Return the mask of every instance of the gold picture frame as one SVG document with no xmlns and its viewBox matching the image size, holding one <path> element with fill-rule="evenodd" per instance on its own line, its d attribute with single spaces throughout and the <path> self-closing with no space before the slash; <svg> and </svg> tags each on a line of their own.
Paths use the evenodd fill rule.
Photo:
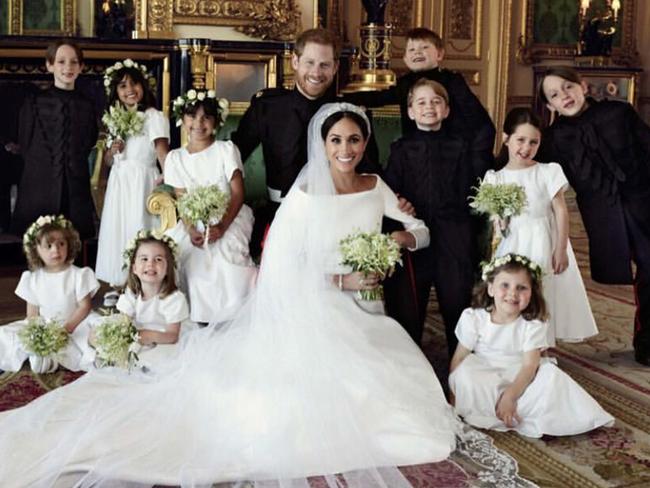
<svg viewBox="0 0 650 488">
<path fill-rule="evenodd" d="M 271 40 L 294 40 L 300 29 L 300 9 L 296 0 L 259 0 L 255 1 L 243 0 L 157 0 L 162 3 L 173 1 L 173 24 L 232 26 L 237 30 L 252 37 Z"/>
<path fill-rule="evenodd" d="M 551 10 L 550 3 L 544 4 L 549 0 L 522 0 L 522 31 L 517 52 L 517 60 L 523 64 L 530 64 L 551 59 L 572 60 L 577 54 L 577 43 L 557 43 L 541 42 L 535 38 L 535 29 L 545 25 L 542 9 Z M 620 45 L 614 47 L 612 51 L 612 57 L 616 60 L 617 64 L 630 65 L 634 63 L 636 58 L 636 51 L 634 29 L 636 6 L 635 0 L 622 0 L 623 7 L 621 18 L 617 21 L 621 32 Z M 575 4 L 576 17 L 574 26 L 576 37 L 578 32 L 577 15 L 579 4 L 578 0 L 573 0 L 571 5 Z M 563 25 L 573 25 L 564 21 Z M 548 28 L 548 20 L 545 24 Z"/>
<path fill-rule="evenodd" d="M 77 0 L 42 0 L 38 2 L 23 0 L 7 0 L 9 35 L 60 36 L 74 36 L 76 31 Z"/>
</svg>

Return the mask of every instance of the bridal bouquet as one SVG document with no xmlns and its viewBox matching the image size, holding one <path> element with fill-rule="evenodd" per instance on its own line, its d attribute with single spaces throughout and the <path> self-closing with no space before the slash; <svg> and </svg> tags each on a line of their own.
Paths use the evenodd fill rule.
<svg viewBox="0 0 650 488">
<path fill-rule="evenodd" d="M 395 240 L 391 238 L 389 234 L 359 232 L 349 235 L 340 241 L 340 251 L 343 259 L 341 264 L 352 267 L 353 271 L 359 271 L 363 273 L 376 273 L 384 277 L 392 272 L 397 264 L 401 264 L 401 256 L 400 247 Z M 371 290 L 359 290 L 359 297 L 364 300 L 381 300 L 383 296 L 383 288 L 381 285 Z"/>
<path fill-rule="evenodd" d="M 128 137 L 140 134 L 144 127 L 145 114 L 140 111 L 128 109 L 118 102 L 117 102 L 107 110 L 103 113 L 102 120 L 108 132 L 107 143 L 109 147 L 117 139 L 125 141 Z"/>
<path fill-rule="evenodd" d="M 206 233 L 206 243 L 209 224 L 210 226 L 218 223 L 226 212 L 230 200 L 229 195 L 222 191 L 216 185 L 195 187 L 182 195 L 177 202 L 177 207 L 180 217 L 185 221 L 190 223 L 196 227 L 198 231 Z"/>
<path fill-rule="evenodd" d="M 29 353 L 42 357 L 46 357 L 55 355 L 67 345 L 69 337 L 68 333 L 57 320 L 46 320 L 44 317 L 29 317 L 25 326 L 20 329 L 18 336 L 24 349 Z"/>
<path fill-rule="evenodd" d="M 139 359 L 136 352 L 139 348 L 138 339 L 138 331 L 130 317 L 123 314 L 113 314 L 106 317 L 102 322 L 95 330 L 96 363 L 98 367 L 111 366 L 121 367 L 127 369 L 131 369 Z"/>
</svg>

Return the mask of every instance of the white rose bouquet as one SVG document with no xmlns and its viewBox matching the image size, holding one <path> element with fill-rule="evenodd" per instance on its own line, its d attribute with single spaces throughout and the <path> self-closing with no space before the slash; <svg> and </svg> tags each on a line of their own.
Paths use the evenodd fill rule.
<svg viewBox="0 0 650 488">
<path fill-rule="evenodd" d="M 190 223 L 196 227 L 199 232 L 205 232 L 207 241 L 208 226 L 217 224 L 221 219 L 225 213 L 230 202 L 230 198 L 228 194 L 222 191 L 215 185 L 209 186 L 201 186 L 191 189 L 182 195 L 177 201 L 177 207 L 180 217 L 186 222 Z"/>
<path fill-rule="evenodd" d="M 53 356 L 60 352 L 68 343 L 69 337 L 68 333 L 59 321 L 53 319 L 47 320 L 39 316 L 37 317 L 31 317 L 27 319 L 27 324 L 19 330 L 18 335 L 24 349 L 29 353 L 42 357 L 46 357 Z"/>
<path fill-rule="evenodd" d="M 109 147 L 117 138 L 124 141 L 130 136 L 138 135 L 143 132 L 145 116 L 143 112 L 135 110 L 130 110 L 123 106 L 117 102 L 106 111 L 105 111 L 102 117 L 102 121 L 106 127 L 108 132 L 107 143 Z"/>
<path fill-rule="evenodd" d="M 138 331 L 130 317 L 123 314 L 112 314 L 103 319 L 102 323 L 96 327 L 94 344 L 96 349 L 96 364 L 98 367 L 111 366 L 115 366 L 127 369 L 131 369 L 138 361 L 137 351 L 139 350 L 138 336 Z"/>
<path fill-rule="evenodd" d="M 390 275 L 397 264 L 401 264 L 401 253 L 399 244 L 387 234 L 359 232 L 348 236 L 340 241 L 340 251 L 343 259 L 341 264 L 352 267 L 353 271 L 359 271 L 363 273 L 376 273 L 383 277 Z M 364 300 L 379 300 L 383 298 L 383 288 L 381 285 L 371 290 L 359 290 L 359 297 Z"/>
</svg>

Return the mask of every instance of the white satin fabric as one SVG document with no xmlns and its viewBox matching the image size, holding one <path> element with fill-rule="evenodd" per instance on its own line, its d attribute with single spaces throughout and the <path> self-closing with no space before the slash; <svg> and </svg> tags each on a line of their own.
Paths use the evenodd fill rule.
<svg viewBox="0 0 650 488">
<path fill-rule="evenodd" d="M 24 408 L 0 415 L 0 477 L 11 486 L 120 486 L 180 485 L 184 487 L 209 486 L 215 482 L 249 482 L 258 487 L 309 487 L 308 476 L 323 475 L 330 487 L 386 487 L 395 488 L 411 486 L 396 466 L 443 461 L 454 448 L 458 422 L 446 402 L 439 383 L 428 361 L 398 323 L 384 316 L 368 314 L 350 295 L 335 288 L 328 270 L 340 226 L 351 230 L 375 229 L 386 210 L 387 198 L 380 179 L 373 190 L 339 197 L 322 191 L 322 179 L 329 175 L 327 168 L 313 168 L 312 164 L 327 164 L 319 155 L 308 166 L 280 208 L 268 236 L 256 290 L 232 322 L 208 327 L 187 335 L 178 357 L 154 375 L 128 374 L 108 370 L 93 372 L 72 384 L 49 393 Z M 351 105 L 325 105 L 312 120 L 317 135 L 324 118 L 333 111 L 359 110 Z M 309 186 L 310 175 L 317 175 L 317 187 Z M 319 136 L 310 140 L 310 149 L 321 141 Z M 334 219 L 345 209 L 345 218 Z"/>
</svg>

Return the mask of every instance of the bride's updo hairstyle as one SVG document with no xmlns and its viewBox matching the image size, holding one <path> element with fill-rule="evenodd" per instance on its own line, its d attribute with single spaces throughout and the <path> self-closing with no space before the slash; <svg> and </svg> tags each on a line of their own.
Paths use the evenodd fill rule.
<svg viewBox="0 0 650 488">
<path fill-rule="evenodd" d="M 323 140 L 326 140 L 328 134 L 332 127 L 341 120 L 345 118 L 352 120 L 359 128 L 364 139 L 367 140 L 369 135 L 367 123 L 362 116 L 355 112 L 349 111 L 338 111 L 326 118 L 321 127 L 321 135 Z"/>
</svg>

